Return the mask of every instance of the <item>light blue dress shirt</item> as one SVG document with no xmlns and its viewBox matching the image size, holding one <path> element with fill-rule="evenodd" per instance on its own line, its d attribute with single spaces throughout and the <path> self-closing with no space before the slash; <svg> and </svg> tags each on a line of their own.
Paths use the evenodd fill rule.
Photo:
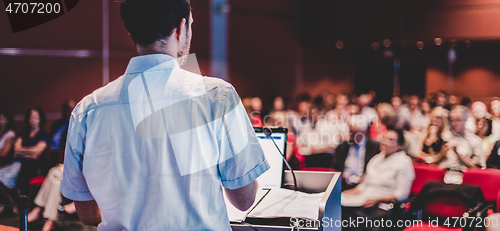
<svg viewBox="0 0 500 231">
<path fill-rule="evenodd" d="M 67 198 L 78 201 L 95 200 L 101 210 L 102 221 L 97 230 L 231 230 L 228 219 L 221 186 L 230 189 L 240 188 L 251 182 L 267 170 L 269 166 L 239 97 L 232 86 L 220 79 L 204 77 L 181 69 L 173 57 L 163 54 L 153 54 L 132 58 L 123 76 L 85 97 L 75 108 L 70 119 L 66 149 L 61 192 Z"/>
</svg>

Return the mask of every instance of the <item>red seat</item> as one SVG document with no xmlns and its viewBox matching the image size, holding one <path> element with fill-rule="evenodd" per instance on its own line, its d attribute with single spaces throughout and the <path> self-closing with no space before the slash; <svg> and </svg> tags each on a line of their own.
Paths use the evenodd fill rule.
<svg viewBox="0 0 500 231">
<path fill-rule="evenodd" d="M 481 188 L 483 192 L 486 202 L 492 202 L 496 203 L 498 195 L 500 191 L 500 184 L 497 182 L 500 182 L 500 170 L 496 169 L 470 169 L 463 173 L 463 184 L 475 185 Z"/>
<path fill-rule="evenodd" d="M 29 184 L 32 186 L 41 186 L 43 183 L 45 179 L 45 177 L 43 176 L 38 176 L 36 177 L 35 177 L 31 179 L 30 178 Z"/>
<path fill-rule="evenodd" d="M 449 219 L 460 219 L 461 217 L 478 216 L 485 218 L 485 214 L 478 213 L 485 201 L 480 187 L 469 185 L 457 185 L 434 182 L 430 182 L 423 187 L 420 193 L 413 201 L 409 213 L 415 218 L 420 219 L 419 216 L 425 221 L 440 227 L 434 227 L 427 225 L 406 228 L 405 231 L 425 230 L 462 230 L 463 225 L 453 222 L 449 222 Z"/>
<path fill-rule="evenodd" d="M 445 171 L 446 170 L 442 169 L 435 165 L 421 164 L 414 164 L 415 176 L 415 178 L 412 184 L 411 191 L 410 191 L 412 195 L 417 195 L 421 190 L 426 183 L 431 182 L 443 182 Z"/>
<path fill-rule="evenodd" d="M 459 199 L 455 198 L 442 197 L 438 197 L 429 200 L 425 202 L 422 211 L 425 216 L 434 217 L 440 221 L 444 221 L 448 218 L 456 217 L 456 218 L 464 216 L 462 215 L 470 209 L 465 203 Z M 463 230 L 463 227 L 450 227 L 441 225 L 434 227 L 439 224 L 431 224 L 427 222 L 423 222 L 422 225 L 417 223 L 413 226 L 404 229 L 404 231 L 425 231 L 429 230 L 434 231 L 438 231 Z M 454 223 L 450 223 L 451 226 Z"/>
</svg>

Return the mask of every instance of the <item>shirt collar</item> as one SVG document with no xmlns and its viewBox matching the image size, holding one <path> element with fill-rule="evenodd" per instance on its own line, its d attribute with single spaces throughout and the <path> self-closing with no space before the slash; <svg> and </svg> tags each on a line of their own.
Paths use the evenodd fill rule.
<svg viewBox="0 0 500 231">
<path fill-rule="evenodd" d="M 177 60 L 171 56 L 167 54 L 150 54 L 148 55 L 143 55 L 134 57 L 130 60 L 126 70 L 125 74 L 139 73 L 147 71 L 156 70 L 166 69 L 170 68 L 179 67 Z"/>
</svg>

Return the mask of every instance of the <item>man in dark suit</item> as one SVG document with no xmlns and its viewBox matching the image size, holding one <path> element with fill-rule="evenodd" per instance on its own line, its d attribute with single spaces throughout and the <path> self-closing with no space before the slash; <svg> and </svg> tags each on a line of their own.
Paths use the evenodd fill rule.
<svg viewBox="0 0 500 231">
<path fill-rule="evenodd" d="M 368 132 L 368 127 L 367 120 L 361 116 L 351 116 L 348 121 L 350 134 L 350 139 L 341 143 L 336 149 L 332 166 L 335 169 L 343 173 L 342 188 L 344 190 L 355 187 L 360 181 L 362 176 L 366 170 L 366 166 L 372 157 L 380 152 L 380 146 L 379 142 L 369 139 Z"/>
</svg>

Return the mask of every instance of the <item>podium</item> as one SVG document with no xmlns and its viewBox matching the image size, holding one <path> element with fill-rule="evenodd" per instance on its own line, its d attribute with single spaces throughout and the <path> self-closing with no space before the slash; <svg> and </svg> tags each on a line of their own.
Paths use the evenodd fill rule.
<svg viewBox="0 0 500 231">
<path fill-rule="evenodd" d="M 333 231 L 340 231 L 341 229 L 340 222 L 342 218 L 341 215 L 341 181 L 340 172 L 297 171 L 295 173 L 297 182 L 298 190 L 302 192 L 311 193 L 316 193 L 325 192 L 318 208 L 319 213 L 318 215 L 319 227 L 299 227 L 299 230 Z M 292 228 L 290 218 L 249 218 L 247 217 L 243 223 L 231 223 L 232 231 L 278 231 L 285 230 L 290 231 Z M 293 189 L 293 178 L 290 170 L 285 170 L 283 177 L 283 188 Z M 328 225 L 323 225 L 324 220 L 328 220 Z M 338 220 L 337 224 L 334 223 Z"/>
</svg>

